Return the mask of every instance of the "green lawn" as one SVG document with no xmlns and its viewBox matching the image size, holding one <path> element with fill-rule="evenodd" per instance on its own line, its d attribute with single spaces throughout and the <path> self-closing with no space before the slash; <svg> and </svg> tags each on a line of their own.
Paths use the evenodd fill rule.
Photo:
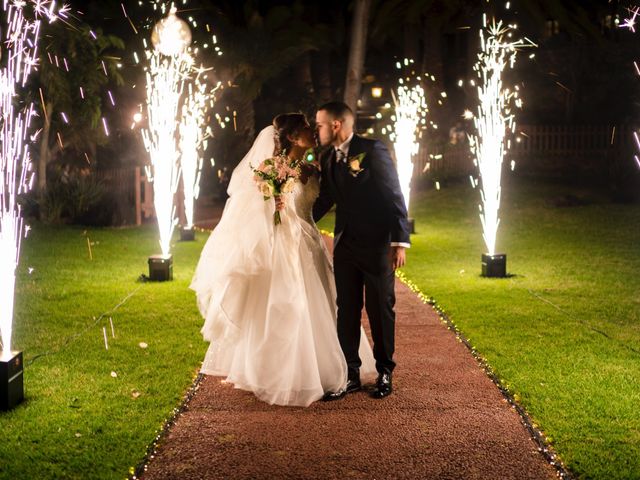
<svg viewBox="0 0 640 480">
<path fill-rule="evenodd" d="M 136 278 L 147 271 L 147 256 L 159 252 L 155 228 L 88 230 L 94 260 L 90 260 L 84 229 L 36 226 L 23 246 L 17 293 L 14 346 L 24 351 L 26 402 L 10 412 L 0 413 L 0 477 L 21 479 L 98 478 L 126 478 L 129 468 L 138 464 L 164 421 L 170 416 L 191 383 L 206 349 L 199 333 L 201 322 L 192 291 L 187 288 L 205 238 L 201 233 L 196 243 L 176 243 L 174 250 L 174 281 L 163 283 L 137 283 Z M 109 332 L 109 350 L 104 349 L 103 326 Z M 101 314 L 110 311 L 131 294 L 124 304 L 101 319 Z M 114 324 L 115 338 L 112 338 L 109 316 Z"/>
<path fill-rule="evenodd" d="M 505 187 L 497 249 L 507 253 L 507 268 L 512 277 L 505 279 L 480 278 L 480 256 L 484 249 L 478 212 L 479 193 L 467 183 L 419 193 L 412 200 L 411 214 L 416 218 L 416 230 L 404 272 L 425 294 L 433 297 L 492 367 L 548 438 L 570 470 L 580 478 L 615 479 L 640 478 L 640 274 L 640 206 L 611 204 L 586 192 L 555 186 L 541 186 L 526 181 Z M 553 201 L 568 193 L 592 203 L 583 206 L 555 207 Z M 330 219 L 322 225 L 330 229 Z"/>
<path fill-rule="evenodd" d="M 597 202 L 583 206 L 556 208 L 548 201 L 563 193 L 561 188 L 523 183 L 506 186 L 498 246 L 508 253 L 509 279 L 486 279 L 479 276 L 482 240 L 477 213 L 477 192 L 464 183 L 415 195 L 412 211 L 418 227 L 404 272 L 423 292 L 435 298 L 543 430 L 569 468 L 581 478 L 640 478 L 640 276 L 640 206 Z M 26 402 L 10 412 L 0 413 L 0 478 L 124 478 L 132 466 L 138 464 L 165 419 L 169 418 L 193 379 L 207 346 L 198 334 L 201 323 L 193 293 L 187 288 L 206 235 L 201 233 L 196 242 L 174 243 L 175 282 L 138 284 L 137 277 L 147 271 L 147 255 L 158 252 L 156 228 L 88 230 L 94 260 L 90 260 L 83 228 L 36 226 L 24 245 L 18 280 L 14 345 L 24 351 Z M 109 332 L 109 350 L 104 350 L 103 327 Z M 111 338 L 109 316 L 113 319 L 116 338 Z M 330 217 L 320 227 L 331 228 Z"/>
</svg>

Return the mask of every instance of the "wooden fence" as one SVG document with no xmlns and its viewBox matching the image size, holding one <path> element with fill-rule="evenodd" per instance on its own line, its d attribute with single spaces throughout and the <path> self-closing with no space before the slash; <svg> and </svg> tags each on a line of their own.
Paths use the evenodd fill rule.
<svg viewBox="0 0 640 480">
<path fill-rule="evenodd" d="M 563 125 L 554 126 L 538 125 L 520 125 L 504 160 L 507 165 L 514 161 L 517 169 L 532 174 L 557 176 L 573 172 L 577 175 L 601 175 L 616 169 L 624 162 L 632 161 L 634 145 L 631 127 L 625 126 L 613 126 L 601 125 L 597 126 Z M 426 173 L 440 178 L 471 175 L 477 173 L 467 140 L 457 144 L 438 147 L 426 145 L 422 145 L 415 162 L 415 174 Z"/>
<path fill-rule="evenodd" d="M 103 170 L 97 172 L 97 178 L 103 182 L 116 199 L 119 209 L 124 212 L 120 215 L 124 218 L 131 218 L 133 212 L 136 225 L 141 225 L 143 221 L 154 216 L 153 195 L 153 189 L 151 184 L 148 180 L 144 168 L 138 167 L 129 167 L 127 168 L 122 168 Z"/>
</svg>

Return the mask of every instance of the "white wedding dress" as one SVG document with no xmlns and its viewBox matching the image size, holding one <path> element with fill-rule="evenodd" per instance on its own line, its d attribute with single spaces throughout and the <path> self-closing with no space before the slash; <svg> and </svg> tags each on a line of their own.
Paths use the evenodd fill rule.
<svg viewBox="0 0 640 480">
<path fill-rule="evenodd" d="M 285 197 L 285 209 L 281 212 L 282 224 L 273 225 L 274 200 L 264 201 L 253 181 L 251 169 L 273 154 L 273 127 L 267 127 L 259 135 L 251 150 L 234 171 L 229 188 L 230 196 L 219 224 L 213 231 L 202 252 L 191 287 L 196 292 L 199 309 L 205 319 L 202 335 L 210 344 L 200 372 L 223 377 L 238 388 L 250 391 L 269 404 L 306 406 L 319 399 L 327 392 L 345 388 L 347 376 L 347 367 L 336 333 L 336 293 L 330 258 L 321 236 L 312 219 L 312 206 L 319 192 L 319 183 L 316 176 L 312 176 L 305 185 L 297 181 L 294 191 Z M 363 332 L 360 350 L 362 376 L 376 371 L 371 348 Z"/>
</svg>

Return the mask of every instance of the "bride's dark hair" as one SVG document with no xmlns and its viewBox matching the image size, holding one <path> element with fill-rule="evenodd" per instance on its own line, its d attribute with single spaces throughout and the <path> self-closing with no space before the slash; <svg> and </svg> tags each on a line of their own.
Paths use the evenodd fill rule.
<svg viewBox="0 0 640 480">
<path fill-rule="evenodd" d="M 275 130 L 275 149 L 274 154 L 279 154 L 285 151 L 289 151 L 292 144 L 288 137 L 290 136 L 295 138 L 299 133 L 308 123 L 308 122 L 304 114 L 300 113 L 284 113 L 276 116 L 273 121 L 273 126 Z"/>
</svg>

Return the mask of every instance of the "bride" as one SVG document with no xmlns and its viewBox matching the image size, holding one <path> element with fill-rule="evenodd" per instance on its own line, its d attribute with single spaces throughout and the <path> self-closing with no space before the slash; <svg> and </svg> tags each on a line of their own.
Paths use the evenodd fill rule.
<svg viewBox="0 0 640 480">
<path fill-rule="evenodd" d="M 204 319 L 203 336 L 210 344 L 201 369 L 202 373 L 224 377 L 237 388 L 250 391 L 269 404 L 307 406 L 330 392 L 342 392 L 347 382 L 347 366 L 336 333 L 336 293 L 331 261 L 321 236 L 312 218 L 312 207 L 319 192 L 319 175 L 315 164 L 304 163 L 301 176 L 296 182 L 294 190 L 279 201 L 281 224 L 274 225 L 274 199 L 265 202 L 254 181 L 252 170 L 265 159 L 285 151 L 291 160 L 300 159 L 308 148 L 315 146 L 313 131 L 303 114 L 287 113 L 276 116 L 272 125 L 262 130 L 250 150 L 233 172 L 228 189 L 229 198 L 220 221 L 205 245 L 190 288 L 196 292 L 198 307 Z M 375 371 L 372 351 L 363 334 L 360 349 L 363 373 Z"/>
</svg>

